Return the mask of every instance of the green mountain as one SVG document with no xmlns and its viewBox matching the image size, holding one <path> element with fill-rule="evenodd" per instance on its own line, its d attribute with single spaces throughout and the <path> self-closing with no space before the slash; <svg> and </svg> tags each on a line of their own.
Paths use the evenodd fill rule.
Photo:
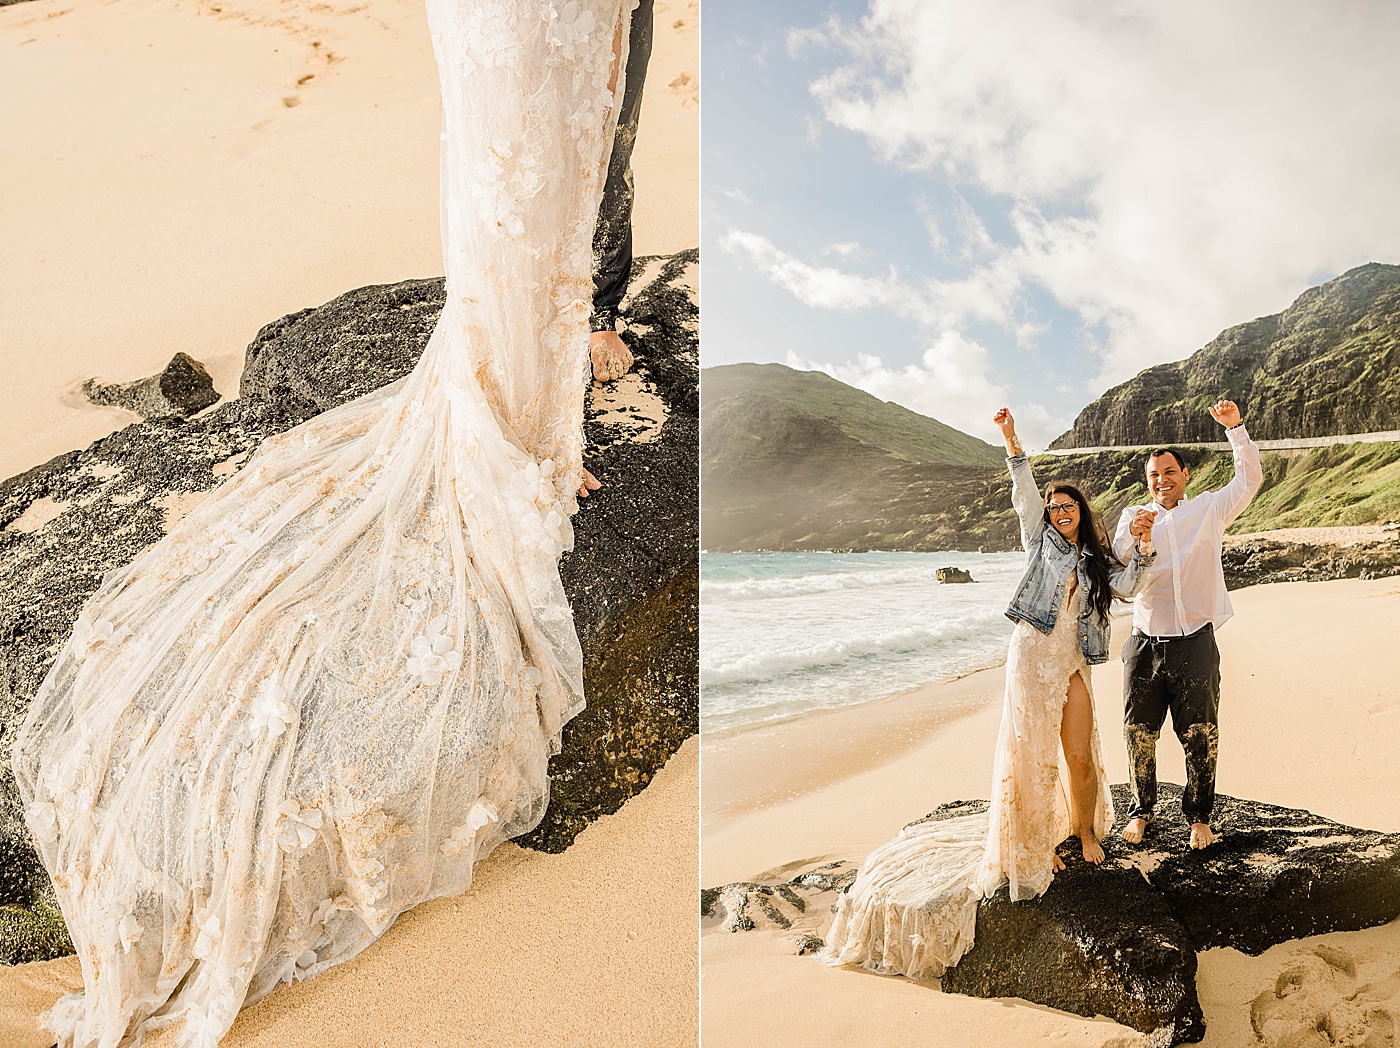
<svg viewBox="0 0 1400 1048">
<path fill-rule="evenodd" d="M 1238 402 L 1252 434 L 1258 440 L 1400 430 L 1400 266 L 1369 263 L 1303 293 L 1283 312 L 1231 327 L 1186 360 L 1154 366 L 1104 394 L 1081 412 L 1072 428 L 1049 445 L 1052 449 L 1219 440 L 1219 429 L 1204 409 L 1223 393 Z"/>
<path fill-rule="evenodd" d="M 796 372 L 778 365 L 737 365 L 702 372 L 702 544 L 710 551 L 879 549 L 890 550 L 1012 550 L 1020 541 L 1001 449 L 818 374 Z M 1338 445 L 1304 451 L 1265 452 L 1262 489 L 1230 532 L 1239 533 L 1297 527 L 1372 524 L 1400 518 L 1400 443 Z M 1147 501 L 1141 451 L 1107 451 L 1093 454 L 1034 457 L 1031 465 L 1040 485 L 1055 479 L 1079 482 L 1112 530 L 1123 507 Z M 1229 482 L 1233 467 L 1229 453 L 1187 448 L 1193 491 L 1210 490 Z"/>
<path fill-rule="evenodd" d="M 738 364 L 704 369 L 702 380 L 702 544 L 712 550 L 878 548 L 892 549 L 1009 548 L 1015 541 L 1015 518 L 987 503 L 989 483 L 1005 472 L 1003 450 L 903 407 L 877 398 L 817 372 L 803 372 L 775 364 Z"/>
</svg>

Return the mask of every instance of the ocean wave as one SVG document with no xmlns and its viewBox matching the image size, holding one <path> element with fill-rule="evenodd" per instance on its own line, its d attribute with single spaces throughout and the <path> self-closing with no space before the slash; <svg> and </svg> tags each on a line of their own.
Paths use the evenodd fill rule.
<svg viewBox="0 0 1400 1048">
<path fill-rule="evenodd" d="M 992 632 L 996 623 L 1003 620 L 1000 610 L 987 610 L 944 620 L 932 626 L 911 625 L 875 634 L 826 641 L 787 651 L 764 651 L 747 653 L 739 657 L 701 665 L 701 686 L 710 687 L 731 684 L 760 684 L 821 669 L 826 670 L 862 659 L 885 655 L 926 651 L 939 645 L 976 640 L 1003 642 L 1000 631 Z"/>
<path fill-rule="evenodd" d="M 852 589 L 866 589 L 911 584 L 938 585 L 935 565 L 846 572 L 760 578 L 748 577 L 734 580 L 704 579 L 701 584 L 702 599 L 720 599 L 729 598 L 758 599 L 799 596 Z"/>
</svg>

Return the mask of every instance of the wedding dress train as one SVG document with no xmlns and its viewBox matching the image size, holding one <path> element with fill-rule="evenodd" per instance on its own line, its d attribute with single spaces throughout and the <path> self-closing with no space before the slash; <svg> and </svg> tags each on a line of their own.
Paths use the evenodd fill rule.
<svg viewBox="0 0 1400 1048">
<path fill-rule="evenodd" d="M 978 903 L 1007 884 L 1013 902 L 1043 894 L 1053 878 L 1054 848 L 1072 832 L 1067 771 L 1061 750 L 1060 729 L 1068 685 L 1076 672 L 1088 688 L 1092 680 L 1081 651 L 1077 625 L 1081 596 L 1077 589 L 1068 595 L 1049 636 L 1022 621 L 1015 625 L 1007 662 L 1004 706 L 994 765 L 992 799 L 987 813 L 916 822 L 868 856 L 853 884 L 840 898 L 822 959 L 832 964 L 856 964 L 880 973 L 932 979 L 956 964 L 973 944 Z M 1096 835 L 1102 839 L 1112 822 L 1111 798 L 1103 768 L 1097 724 L 1091 727 L 1091 760 L 1098 779 L 1093 821 Z"/>
<path fill-rule="evenodd" d="M 410 906 L 467 888 L 474 863 L 501 841 L 536 826 L 547 803 L 547 763 L 565 722 L 583 707 L 582 658 L 558 570 L 581 473 L 594 224 L 622 81 L 631 4 L 621 0 L 428 0 L 428 16 L 443 89 L 442 217 L 447 303 L 420 362 L 407 378 L 267 441 L 243 469 L 128 567 L 111 573 L 86 605 L 26 716 L 13 756 L 27 821 L 54 885 L 83 970 L 84 991 L 64 997 L 45 1018 L 62 1045 L 134 1045 L 152 1028 L 178 1022 L 177 1045 L 215 1045 L 242 1007 L 283 981 L 309 976 L 358 953 Z"/>
</svg>

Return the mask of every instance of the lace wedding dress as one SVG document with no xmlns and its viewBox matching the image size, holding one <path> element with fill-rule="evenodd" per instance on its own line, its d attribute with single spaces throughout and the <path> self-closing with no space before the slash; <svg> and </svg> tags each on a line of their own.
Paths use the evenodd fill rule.
<svg viewBox="0 0 1400 1048">
<path fill-rule="evenodd" d="M 623 0 L 427 0 L 443 95 L 442 210 L 447 302 L 421 361 L 407 378 L 267 441 L 244 468 L 131 565 L 112 573 L 88 602 L 33 702 L 15 745 L 14 765 L 29 825 L 53 882 L 82 966 L 85 991 L 64 997 L 44 1019 L 63 1046 L 136 1045 L 148 1029 L 175 1023 L 178 1046 L 214 1046 L 243 1006 L 282 982 L 315 974 L 358 953 L 412 905 L 468 888 L 475 860 L 538 823 L 547 802 L 547 764 L 566 721 L 583 707 L 582 658 L 558 570 L 580 481 L 594 224 L 622 81 L 631 4 Z"/>
<path fill-rule="evenodd" d="M 1004 705 L 994 765 L 992 799 L 987 813 L 914 823 L 869 855 L 850 889 L 840 899 L 822 959 L 832 964 L 857 964 L 877 972 L 923 978 L 939 977 L 973 946 L 978 903 L 1007 884 L 1013 901 L 1041 895 L 1053 880 L 1054 848 L 1072 832 L 1067 773 L 1060 741 L 1061 720 L 1070 678 L 1078 671 L 1088 688 L 1092 679 L 1083 658 L 1077 629 L 1081 593 L 1068 594 L 1051 633 L 1046 636 L 1025 622 L 1016 623 L 1008 655 Z M 1102 839 L 1112 821 L 1111 800 L 1103 767 L 1097 724 L 1091 728 L 1091 758 L 1097 777 L 1094 822 L 1095 834 Z"/>
</svg>

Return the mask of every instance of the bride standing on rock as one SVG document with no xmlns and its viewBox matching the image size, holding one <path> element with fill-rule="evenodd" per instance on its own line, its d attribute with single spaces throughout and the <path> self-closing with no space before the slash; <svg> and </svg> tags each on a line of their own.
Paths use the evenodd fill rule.
<svg viewBox="0 0 1400 1048">
<path fill-rule="evenodd" d="M 1094 720 L 1089 667 L 1107 660 L 1109 609 L 1113 597 L 1131 598 L 1153 560 L 1150 514 L 1142 513 L 1142 533 L 1125 567 L 1113 557 L 1103 526 L 1083 493 L 1071 483 L 1050 483 L 1042 500 L 1008 408 L 1001 408 L 993 419 L 1003 433 L 1027 565 L 1006 613 L 1016 623 L 1006 663 L 1006 693 L 994 764 L 992 797 L 988 813 L 914 823 L 867 858 L 850 890 L 841 897 L 822 959 L 834 964 L 856 963 L 874 971 L 918 977 L 939 977 L 972 947 L 978 902 L 1007 885 L 1013 902 L 1041 895 L 1064 865 L 1055 850 L 1069 836 L 1079 837 L 1083 859 L 1096 865 L 1104 860 L 1100 841 L 1112 822 L 1111 801 Z"/>
<path fill-rule="evenodd" d="M 558 748 L 562 725 L 583 707 L 582 657 L 558 571 L 580 487 L 594 224 L 620 96 L 631 5 L 623 0 L 427 0 L 442 89 L 442 223 L 448 299 L 424 355 L 407 378 L 267 441 L 244 469 L 132 564 L 109 575 L 87 604 L 34 700 L 16 742 L 13 762 L 26 813 L 81 962 L 85 990 L 61 999 L 44 1020 L 63 1046 L 136 1045 L 148 1030 L 174 1024 L 178 1046 L 215 1046 L 242 1007 L 282 982 L 313 975 L 360 952 L 410 906 L 467 888 L 475 861 L 540 820 L 547 801 L 547 760 Z"/>
</svg>

